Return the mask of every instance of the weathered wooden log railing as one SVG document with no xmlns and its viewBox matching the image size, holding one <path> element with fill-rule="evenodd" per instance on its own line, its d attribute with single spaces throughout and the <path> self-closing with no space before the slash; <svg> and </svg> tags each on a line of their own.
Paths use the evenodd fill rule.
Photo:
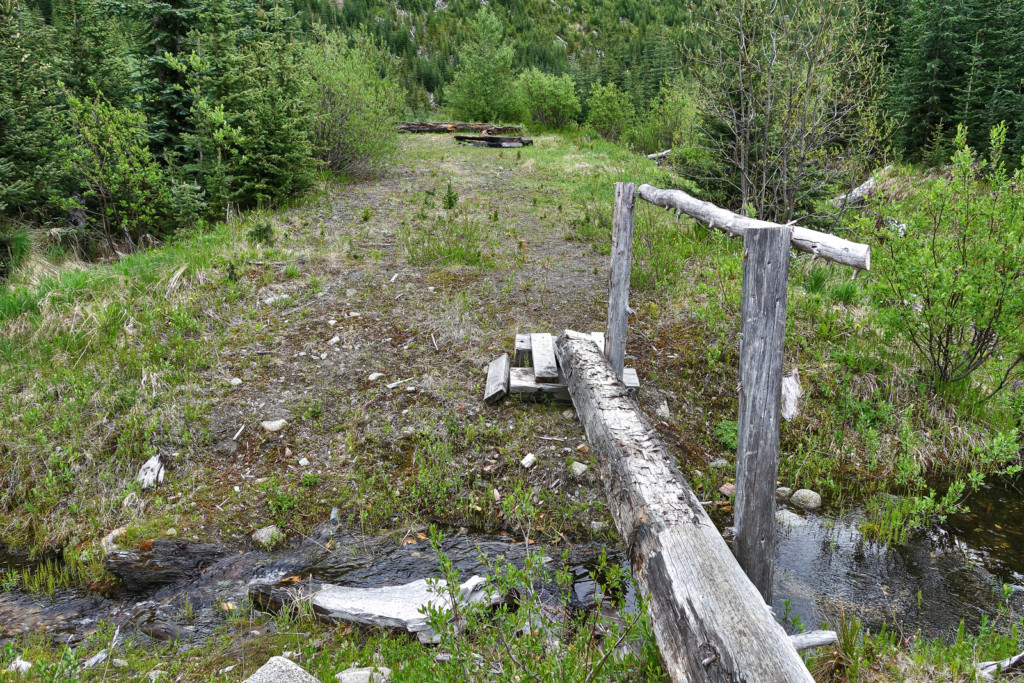
<svg viewBox="0 0 1024 683">
<path fill-rule="evenodd" d="M 764 227 L 779 228 L 784 226 L 775 223 L 749 218 L 721 208 L 709 202 L 700 200 L 680 190 L 660 189 L 643 183 L 638 189 L 638 196 L 646 202 L 685 214 L 732 237 L 742 237 L 747 228 Z M 819 258 L 852 267 L 856 270 L 870 270 L 870 249 L 868 245 L 856 243 L 831 234 L 820 232 L 797 226 L 792 226 L 791 244 L 793 248 Z"/>
<path fill-rule="evenodd" d="M 634 574 L 649 604 L 655 636 L 672 681 L 808 682 L 813 680 L 794 646 L 752 582 L 746 576 L 698 500 L 673 463 L 672 458 L 590 335 L 565 331 L 555 345 L 577 411 L 595 453 L 616 527 L 627 547 Z"/>
</svg>

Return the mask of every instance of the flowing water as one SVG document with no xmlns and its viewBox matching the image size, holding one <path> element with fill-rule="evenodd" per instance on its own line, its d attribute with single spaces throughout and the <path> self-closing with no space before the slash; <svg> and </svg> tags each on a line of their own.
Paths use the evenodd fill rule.
<svg viewBox="0 0 1024 683">
<path fill-rule="evenodd" d="M 839 615 L 857 615 L 869 628 L 878 629 L 883 622 L 909 636 L 919 630 L 925 635 L 943 637 L 952 634 L 962 619 L 970 629 L 977 626 L 983 615 L 997 612 L 1004 582 L 1012 587 L 1010 603 L 1017 616 L 1024 612 L 1024 484 L 1020 479 L 987 486 L 970 499 L 971 512 L 953 516 L 942 526 L 917 535 L 903 546 L 891 547 L 865 541 L 856 526 L 862 512 L 855 509 L 839 515 L 798 513 L 781 527 L 776 559 L 775 613 L 793 630 L 798 620 L 810 630 Z M 115 623 L 126 633 L 140 632 L 140 638 L 181 638 L 184 643 L 200 643 L 225 618 L 218 605 L 245 600 L 250 584 L 273 582 L 290 575 L 312 575 L 314 579 L 343 585 L 369 587 L 404 583 L 437 574 L 437 557 L 426 541 L 399 545 L 393 537 L 367 537 L 324 524 L 314 539 L 295 549 L 272 553 L 250 551 L 234 554 L 185 584 L 162 587 L 147 594 L 103 596 L 83 589 L 58 590 L 52 597 L 26 594 L 17 590 L 0 593 L 0 642 L 21 633 L 44 631 L 63 641 L 76 642 L 94 631 L 100 619 Z M 442 546 L 464 578 L 488 572 L 480 556 L 522 564 L 525 546 L 503 536 L 451 532 Z M 591 575 L 604 548 L 593 542 L 572 547 L 568 556 L 577 598 L 585 603 L 592 600 L 596 587 Z M 31 567 L 31 559 L 0 549 L 0 572 Z M 609 562 L 626 562 L 625 554 L 618 548 L 607 550 Z M 565 547 L 551 546 L 545 551 L 558 562 Z"/>
</svg>

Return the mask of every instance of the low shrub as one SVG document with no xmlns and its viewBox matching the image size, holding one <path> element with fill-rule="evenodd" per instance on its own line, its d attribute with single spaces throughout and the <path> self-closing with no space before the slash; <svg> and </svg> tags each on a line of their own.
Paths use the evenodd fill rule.
<svg viewBox="0 0 1024 683">
<path fill-rule="evenodd" d="M 556 76 L 542 72 L 535 67 L 520 74 L 516 81 L 516 89 L 526 117 L 532 123 L 553 128 L 562 128 L 575 121 L 580 116 L 581 106 L 575 91 L 575 84 L 569 75 Z"/>
</svg>

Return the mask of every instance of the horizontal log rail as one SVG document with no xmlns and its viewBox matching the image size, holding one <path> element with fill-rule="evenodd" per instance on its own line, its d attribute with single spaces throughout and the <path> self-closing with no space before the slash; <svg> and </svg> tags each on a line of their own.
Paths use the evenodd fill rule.
<svg viewBox="0 0 1024 683">
<path fill-rule="evenodd" d="M 678 214 L 685 214 L 732 237 L 742 237 L 747 227 L 782 227 L 775 223 L 749 218 L 696 198 L 680 190 L 660 189 L 644 183 L 637 190 L 640 199 L 657 206 L 676 210 Z M 850 241 L 831 234 L 819 232 L 798 226 L 792 226 L 791 244 L 793 248 L 821 259 L 852 267 L 855 271 L 870 270 L 870 246 Z"/>
</svg>

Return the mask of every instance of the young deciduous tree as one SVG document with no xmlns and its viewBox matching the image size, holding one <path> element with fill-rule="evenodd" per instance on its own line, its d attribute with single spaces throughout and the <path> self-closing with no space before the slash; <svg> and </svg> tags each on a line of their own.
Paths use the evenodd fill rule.
<svg viewBox="0 0 1024 683">
<path fill-rule="evenodd" d="M 788 0 L 738 0 L 716 14 L 705 27 L 710 34 L 698 54 L 705 137 L 710 150 L 727 171 L 722 179 L 740 207 L 762 219 L 785 223 L 812 213 L 814 202 L 859 184 L 886 137 L 875 100 L 882 80 L 880 56 L 870 37 L 868 16 L 858 0 L 837 0 L 833 2 L 792 2 Z"/>
</svg>

